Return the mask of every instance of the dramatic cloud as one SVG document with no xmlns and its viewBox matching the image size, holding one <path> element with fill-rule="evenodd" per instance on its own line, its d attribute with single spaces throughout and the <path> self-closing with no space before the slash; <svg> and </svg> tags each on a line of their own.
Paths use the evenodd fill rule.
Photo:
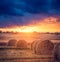
<svg viewBox="0 0 60 62">
<path fill-rule="evenodd" d="M 52 16 L 52 15 L 59 15 L 60 16 L 60 0 L 0 0 L 0 27 L 12 26 L 12 25 L 22 25 L 27 23 L 31 21 L 31 19 L 37 19 L 37 20 L 40 19 L 45 16 L 43 16 L 41 17 L 41 14 L 45 14 L 46 15 Z M 39 16 L 37 14 L 39 14 Z M 39 17 L 40 16 L 40 18 Z M 38 17 L 37 17 L 38 16 Z M 26 18 L 25 18 L 26 17 Z"/>
<path fill-rule="evenodd" d="M 33 13 L 48 13 L 51 12 L 49 13 L 53 12 L 51 13 L 56 12 L 58 13 L 60 9 L 60 1 L 58 0 L 1 0 L 3 1 L 0 0 L 0 14 L 2 15 L 3 14 L 8 15 L 21 16 L 26 12 Z"/>
</svg>

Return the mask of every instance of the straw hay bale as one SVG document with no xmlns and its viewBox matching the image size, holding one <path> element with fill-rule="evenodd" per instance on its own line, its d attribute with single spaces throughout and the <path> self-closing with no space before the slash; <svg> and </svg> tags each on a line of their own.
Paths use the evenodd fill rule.
<svg viewBox="0 0 60 62">
<path fill-rule="evenodd" d="M 38 42 L 36 45 L 36 54 L 43 55 L 51 55 L 53 53 L 54 45 L 51 41 L 47 40 L 43 40 L 45 41 Z"/>
<path fill-rule="evenodd" d="M 12 39 L 8 41 L 8 46 L 16 46 L 17 40 L 13 39 Z"/>
<path fill-rule="evenodd" d="M 20 48 L 27 48 L 27 44 L 28 45 L 26 41 L 24 40 L 19 40 L 17 43 L 17 47 Z"/>
</svg>

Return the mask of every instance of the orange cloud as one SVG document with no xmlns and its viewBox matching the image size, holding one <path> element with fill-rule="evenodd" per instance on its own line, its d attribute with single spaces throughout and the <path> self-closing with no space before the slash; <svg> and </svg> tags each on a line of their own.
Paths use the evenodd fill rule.
<svg viewBox="0 0 60 62">
<path fill-rule="evenodd" d="M 41 21 L 36 22 L 32 21 L 35 23 L 31 23 L 25 26 L 18 26 L 11 28 L 2 28 L 4 29 L 1 28 L 0 30 L 7 31 L 22 32 L 35 32 L 33 31 L 40 32 L 60 32 L 60 22 L 58 22 L 58 18 L 52 17 L 48 17 L 50 18 L 46 18 Z"/>
</svg>

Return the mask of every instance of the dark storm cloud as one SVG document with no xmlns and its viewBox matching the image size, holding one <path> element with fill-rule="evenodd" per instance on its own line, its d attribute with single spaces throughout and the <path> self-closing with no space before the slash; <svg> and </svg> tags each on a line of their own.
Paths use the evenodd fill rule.
<svg viewBox="0 0 60 62">
<path fill-rule="evenodd" d="M 57 12 L 58 13 L 60 9 L 60 1 L 58 0 L 0 0 L 0 15 L 8 15 L 19 16 L 24 15 L 25 12 L 34 13 L 54 13 Z M 56 12 L 54 12 L 54 11 L 55 11 Z"/>
<path fill-rule="evenodd" d="M 15 0 L 0 0 L 0 15 L 7 15 L 18 16 L 22 16 L 24 12 L 22 9 L 18 8 L 15 7 L 19 5 L 18 4 L 21 4 L 21 2 L 19 3 L 17 2 L 18 0 L 13 1 Z M 16 2 L 15 3 L 15 1 L 16 1 Z M 21 6 L 22 5 L 20 5 L 20 6 Z"/>
<path fill-rule="evenodd" d="M 36 14 L 60 15 L 60 0 L 0 0 L 0 27 L 11 26 L 11 25 L 22 25 L 22 24 L 25 24 L 31 21 L 30 19 L 38 19 L 38 17 L 37 18 L 36 17 L 34 18 L 33 14 L 36 16 L 37 16 Z M 24 18 L 24 20 L 22 20 L 24 16 L 25 17 L 26 16 L 26 18 Z M 30 15 L 30 14 L 32 14 Z M 32 16 L 31 15 L 32 15 Z M 40 16 L 41 16 L 41 15 Z M 43 17 L 43 16 L 42 16 Z M 30 17 L 30 18 L 29 17 Z"/>
<path fill-rule="evenodd" d="M 60 1 L 58 0 L 27 0 L 28 8 L 27 6 L 27 11 L 31 13 L 39 13 L 50 14 L 48 15 L 52 14 L 52 15 L 56 14 L 60 14 Z"/>
</svg>

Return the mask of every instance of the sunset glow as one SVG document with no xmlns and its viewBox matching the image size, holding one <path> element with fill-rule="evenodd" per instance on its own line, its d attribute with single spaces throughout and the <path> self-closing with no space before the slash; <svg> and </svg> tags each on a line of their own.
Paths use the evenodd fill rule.
<svg viewBox="0 0 60 62">
<path fill-rule="evenodd" d="M 57 22 L 57 18 L 51 17 L 49 18 L 43 19 L 42 23 L 41 21 L 35 23 L 31 23 L 26 26 L 18 26 L 11 28 L 2 28 L 4 29 L 1 28 L 0 30 L 4 31 L 8 31 L 19 32 L 36 32 L 34 31 L 39 32 L 60 32 L 60 22 Z"/>
</svg>

